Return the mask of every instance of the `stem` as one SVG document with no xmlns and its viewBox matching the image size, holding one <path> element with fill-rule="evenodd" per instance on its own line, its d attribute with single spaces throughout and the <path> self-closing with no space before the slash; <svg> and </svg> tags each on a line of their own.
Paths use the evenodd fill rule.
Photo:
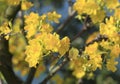
<svg viewBox="0 0 120 84">
<path fill-rule="evenodd" d="M 27 78 L 24 84 L 31 84 L 33 79 L 34 79 L 35 71 L 36 73 L 36 68 L 32 67 L 32 69 L 31 67 Z"/>
<path fill-rule="evenodd" d="M 86 46 L 88 46 L 94 43 L 95 42 L 99 42 L 103 40 L 106 40 L 104 41 L 108 40 L 108 37 L 101 35 L 100 35 L 93 40 L 85 45 Z"/>
<path fill-rule="evenodd" d="M 62 63 L 53 70 L 49 73 L 51 74 L 47 74 L 49 75 L 40 83 L 38 84 L 45 84 L 49 81 L 48 80 L 52 78 L 56 73 L 57 72 L 70 60 L 66 59 L 62 62 Z"/>
<path fill-rule="evenodd" d="M 73 12 L 73 8 L 72 10 L 73 3 L 72 0 L 68 0 L 68 7 L 69 5 L 68 9 L 68 13 L 70 16 Z"/>
<path fill-rule="evenodd" d="M 70 22 L 75 15 L 76 15 L 76 11 L 75 11 L 69 16 L 68 17 L 64 22 L 64 23 L 60 25 L 57 29 L 56 33 L 60 33 L 65 27 L 69 22 L 69 20 Z"/>
<path fill-rule="evenodd" d="M 87 21 L 88 17 L 87 15 L 83 23 L 82 30 L 77 34 L 72 38 L 74 39 L 71 39 L 71 43 L 73 41 L 80 36 L 86 31 L 87 31 L 90 25 L 87 25 Z"/>
</svg>

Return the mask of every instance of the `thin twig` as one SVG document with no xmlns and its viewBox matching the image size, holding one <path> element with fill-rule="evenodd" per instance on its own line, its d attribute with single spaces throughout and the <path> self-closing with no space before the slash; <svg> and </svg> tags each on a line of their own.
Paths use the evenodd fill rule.
<svg viewBox="0 0 120 84">
<path fill-rule="evenodd" d="M 106 40 L 104 41 L 108 40 L 108 37 L 104 35 L 98 35 L 97 37 L 90 42 L 85 45 L 86 46 L 88 46 L 96 42 L 101 42 L 99 41 Z"/>
<path fill-rule="evenodd" d="M 73 12 L 74 11 L 72 5 L 73 7 L 73 3 L 72 0 L 68 0 L 68 11 L 69 17 Z"/>
<path fill-rule="evenodd" d="M 86 31 L 87 31 L 90 25 L 86 25 L 88 24 L 87 21 L 88 17 L 87 15 L 83 23 L 82 30 L 74 36 L 71 40 L 71 43 L 73 41 L 80 36 Z"/>
<path fill-rule="evenodd" d="M 31 84 L 35 74 L 36 70 L 37 69 L 33 67 L 31 68 L 30 69 L 30 70 L 26 80 L 24 84 Z"/>
<path fill-rule="evenodd" d="M 45 84 L 49 81 L 48 80 L 52 78 L 56 73 L 57 72 L 70 60 L 68 59 L 64 59 L 64 61 L 58 66 L 51 71 L 49 75 L 48 73 L 48 76 L 40 83 L 38 84 Z"/>
<path fill-rule="evenodd" d="M 56 31 L 56 33 L 60 33 L 65 27 L 69 22 L 70 21 L 71 21 L 76 14 L 76 11 L 72 11 L 74 12 L 69 16 L 68 17 L 64 22 L 64 23 L 59 26 Z"/>
</svg>

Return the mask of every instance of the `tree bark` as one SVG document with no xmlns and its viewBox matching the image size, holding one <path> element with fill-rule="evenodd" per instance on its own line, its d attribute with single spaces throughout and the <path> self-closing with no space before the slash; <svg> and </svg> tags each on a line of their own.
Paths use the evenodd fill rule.
<svg viewBox="0 0 120 84">
<path fill-rule="evenodd" d="M 4 76 L 6 81 L 7 81 L 8 84 L 22 84 L 22 82 L 15 74 L 12 67 L 12 55 L 9 51 L 9 47 L 8 40 L 5 39 L 4 36 L 5 35 L 1 36 L 0 37 L 0 71 L 3 75 Z M 20 4 L 17 6 L 9 6 L 6 11 L 5 14 L 5 19 L 9 21 L 10 20 L 14 20 L 14 18 L 15 18 L 17 13 L 20 9 Z"/>
</svg>

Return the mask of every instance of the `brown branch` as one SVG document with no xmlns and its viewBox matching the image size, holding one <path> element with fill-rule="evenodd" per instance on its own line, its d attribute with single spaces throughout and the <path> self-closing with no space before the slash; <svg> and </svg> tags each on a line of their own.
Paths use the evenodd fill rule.
<svg viewBox="0 0 120 84">
<path fill-rule="evenodd" d="M 76 13 L 76 11 L 75 11 L 69 16 L 68 17 L 64 22 L 64 23 L 59 26 L 56 31 L 56 33 L 60 33 L 71 20 L 72 20 Z"/>
<path fill-rule="evenodd" d="M 97 37 L 90 42 L 85 45 L 86 46 L 88 46 L 94 43 L 95 42 L 99 42 L 103 40 L 106 40 L 104 41 L 108 40 L 108 37 L 104 35 L 98 35 Z"/>
<path fill-rule="evenodd" d="M 7 84 L 22 84 L 22 81 L 16 76 L 11 67 L 6 66 L 2 65 L 0 65 L 0 70 L 4 76 L 6 81 L 7 81 Z"/>
<path fill-rule="evenodd" d="M 72 14 L 74 10 L 73 9 L 73 4 L 72 0 L 68 0 L 68 14 L 71 15 Z"/>
<path fill-rule="evenodd" d="M 26 80 L 24 84 L 31 84 L 35 74 L 37 68 L 32 67 L 31 69 L 30 67 L 30 70 Z"/>
<path fill-rule="evenodd" d="M 86 31 L 89 29 L 90 24 L 88 22 L 87 24 L 87 20 L 89 17 L 87 15 L 83 23 L 82 30 L 71 39 L 71 43 L 73 41 L 80 36 Z M 89 25 L 88 26 L 88 24 L 89 24 Z"/>
<path fill-rule="evenodd" d="M 50 73 L 51 74 L 47 74 L 49 75 L 40 83 L 38 84 L 47 84 L 48 80 L 52 78 L 56 73 L 57 72 L 69 61 L 69 59 L 65 59 L 61 64 L 53 69 Z"/>
<path fill-rule="evenodd" d="M 19 79 L 15 74 L 12 68 L 12 56 L 10 52 L 9 51 L 8 40 L 5 39 L 4 36 L 0 38 L 0 70 L 4 76 L 8 84 L 22 84 L 22 80 Z M 9 6 L 6 11 L 5 15 L 5 19 L 9 21 L 10 20 L 14 20 L 15 17 L 17 13 L 20 9 L 20 4 L 16 6 Z"/>
</svg>

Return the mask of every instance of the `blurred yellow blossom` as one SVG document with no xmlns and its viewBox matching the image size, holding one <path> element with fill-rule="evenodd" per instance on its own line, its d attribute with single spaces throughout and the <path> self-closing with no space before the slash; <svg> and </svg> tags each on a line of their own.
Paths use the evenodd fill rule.
<svg viewBox="0 0 120 84">
<path fill-rule="evenodd" d="M 96 0 L 86 0 L 88 1 L 84 0 L 77 0 L 75 4 L 74 5 L 74 11 L 75 9 L 78 13 L 79 14 L 85 13 L 89 15 L 96 15 L 98 9 L 99 10 L 100 9 L 99 5 L 94 1 Z M 89 5 L 88 6 L 88 4 L 89 4 Z"/>
<path fill-rule="evenodd" d="M 47 39 L 44 39 L 44 42 L 46 50 L 50 50 L 54 52 L 58 52 L 58 48 L 60 47 L 60 42 L 59 35 L 55 33 L 53 34 L 47 34 L 47 37 L 43 37 Z"/>
<path fill-rule="evenodd" d="M 117 62 L 113 59 L 108 59 L 107 62 L 106 67 L 107 65 L 107 69 L 113 72 L 115 72 L 117 70 L 116 65 L 119 63 Z"/>
<path fill-rule="evenodd" d="M 77 59 L 79 55 L 79 53 L 78 49 L 72 47 L 69 51 L 69 58 L 72 60 Z"/>
<path fill-rule="evenodd" d="M 24 16 L 25 20 L 25 23 L 28 24 L 32 24 L 36 25 L 39 24 L 39 17 L 38 13 L 31 12 L 30 15 L 26 15 Z"/>
<path fill-rule="evenodd" d="M 9 23 L 8 22 L 4 22 L 2 26 L 0 26 L 0 35 L 4 34 L 6 39 L 8 40 L 10 33 L 11 32 L 13 31 L 8 27 Z"/>
<path fill-rule="evenodd" d="M 112 57 L 110 58 L 118 58 L 118 57 L 120 53 L 120 48 L 119 44 L 117 44 L 113 46 L 111 50 L 110 56 Z"/>
<path fill-rule="evenodd" d="M 106 4 L 107 8 L 114 9 L 118 6 L 120 5 L 119 2 L 119 0 L 104 0 L 105 4 Z"/>
<path fill-rule="evenodd" d="M 101 23 L 100 26 L 100 33 L 101 35 L 105 35 L 109 37 L 108 38 L 111 40 L 114 40 L 114 37 L 117 33 L 117 29 L 115 25 L 115 18 L 111 16 L 110 19 L 106 19 L 106 25 L 105 23 Z"/>
<path fill-rule="evenodd" d="M 49 16 L 48 19 L 50 21 L 52 21 L 56 23 L 59 23 L 59 20 L 57 19 L 61 18 L 61 15 L 57 13 L 55 11 L 47 13 L 47 16 Z"/>
<path fill-rule="evenodd" d="M 34 5 L 30 2 L 26 1 L 22 1 L 21 8 L 23 10 L 27 10 Z"/>
<path fill-rule="evenodd" d="M 98 43 L 96 42 L 92 44 L 86 47 L 85 46 L 85 51 L 83 51 L 89 55 L 96 53 L 96 52 L 98 49 Z"/>
<path fill-rule="evenodd" d="M 68 37 L 64 37 L 61 41 L 60 39 L 60 45 L 59 50 L 58 50 L 61 56 L 62 56 L 69 50 L 70 44 L 70 39 Z"/>
<path fill-rule="evenodd" d="M 95 23 L 102 22 L 104 20 L 105 16 L 105 11 L 103 10 L 97 10 L 96 14 L 94 16 L 93 13 L 90 17 L 92 18 L 92 22 Z M 99 16 L 99 17 L 98 18 L 98 16 Z"/>
<path fill-rule="evenodd" d="M 31 12 L 30 15 L 26 15 L 24 16 L 25 18 L 25 27 L 24 28 L 27 32 L 27 37 L 28 39 L 36 34 L 38 25 L 39 25 L 39 15 L 36 13 Z"/>
<path fill-rule="evenodd" d="M 120 8 L 116 8 L 115 11 L 115 15 L 114 13 L 115 18 L 120 20 Z"/>
<path fill-rule="evenodd" d="M 53 31 L 53 27 L 49 24 L 45 23 L 42 23 L 41 26 L 40 30 L 41 32 L 45 32 L 49 33 Z"/>
<path fill-rule="evenodd" d="M 74 74 L 78 79 L 81 78 L 85 75 L 85 71 L 83 70 L 84 71 L 80 70 L 77 70 L 73 72 L 73 76 Z"/>
<path fill-rule="evenodd" d="M 34 40 L 30 40 L 29 43 L 29 44 L 26 48 L 26 52 L 25 52 L 27 56 L 25 60 L 29 63 L 29 67 L 36 67 L 36 64 L 39 63 L 40 59 L 43 54 L 42 49 L 42 47 L 37 39 L 32 39 Z"/>
</svg>

